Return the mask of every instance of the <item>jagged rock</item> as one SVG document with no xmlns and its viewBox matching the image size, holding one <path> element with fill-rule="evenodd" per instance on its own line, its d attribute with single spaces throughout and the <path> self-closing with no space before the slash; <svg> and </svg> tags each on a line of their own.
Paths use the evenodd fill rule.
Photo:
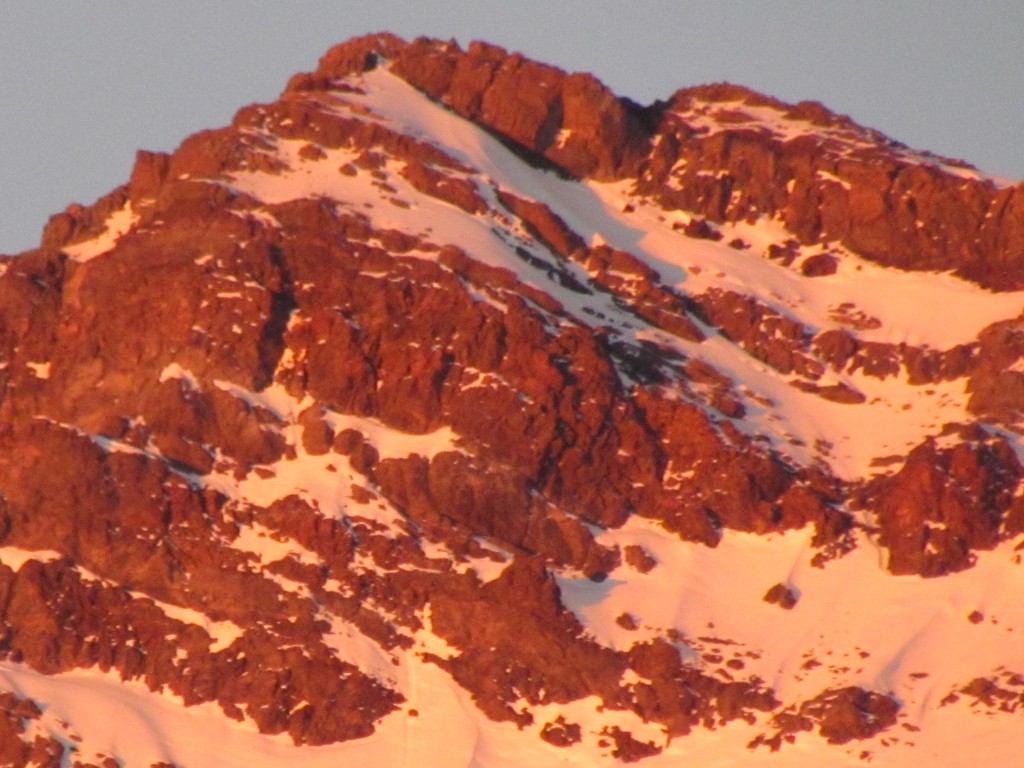
<svg viewBox="0 0 1024 768">
<path fill-rule="evenodd" d="M 817 277 L 835 274 L 838 268 L 838 262 L 836 258 L 830 254 L 826 253 L 821 253 L 810 256 L 801 263 L 800 270 L 803 275 L 810 277 Z"/>
<path fill-rule="evenodd" d="M 834 240 L 877 262 L 906 269 L 952 270 L 997 291 L 1019 289 L 1023 284 L 1014 267 L 1024 250 L 1022 187 L 997 188 L 986 180 L 969 180 L 943 169 L 964 167 L 956 161 L 934 157 L 929 164 L 894 143 L 883 144 L 878 134 L 813 104 L 790 105 L 728 84 L 685 89 L 676 93 L 661 113 L 656 131 L 660 138 L 648 158 L 639 188 L 645 193 L 658 196 L 666 208 L 679 208 L 694 212 L 714 222 L 748 221 L 759 216 L 779 216 L 799 241 L 808 244 Z M 757 115 L 766 113 L 820 136 L 805 135 L 791 140 Z M 709 132 L 700 125 L 710 114 L 732 129 Z"/>
<path fill-rule="evenodd" d="M 1016 530 L 1019 504 L 1015 493 L 1021 478 L 1021 467 L 1012 449 L 1001 439 L 991 437 L 980 428 L 961 432 L 968 441 L 958 443 L 951 448 L 939 448 L 932 439 L 913 449 L 898 473 L 868 483 L 863 500 L 877 512 L 881 543 L 889 549 L 889 569 L 896 574 L 916 573 L 925 576 L 938 576 L 969 567 L 974 561 L 973 550 L 992 548 L 999 540 L 999 530 L 1009 519 Z"/>
<path fill-rule="evenodd" d="M 749 296 L 714 289 L 696 298 L 706 317 L 721 329 L 723 334 L 742 345 L 751 355 L 783 373 L 793 372 L 814 378 L 820 377 L 823 369 L 822 365 L 805 354 L 810 336 L 803 326 L 765 306 Z"/>
<path fill-rule="evenodd" d="M 661 753 L 662 748 L 651 742 L 643 742 L 637 739 L 630 733 L 616 726 L 603 729 L 601 733 L 609 738 L 614 745 L 612 756 L 624 763 L 633 763 Z"/>
<path fill-rule="evenodd" d="M 790 610 L 795 607 L 799 599 L 792 589 L 781 583 L 777 583 L 768 589 L 763 598 L 765 602 L 778 605 L 785 610 Z"/>
<path fill-rule="evenodd" d="M 640 546 L 636 545 L 630 545 L 624 548 L 624 558 L 626 563 L 641 573 L 649 573 L 657 566 L 657 560 Z"/>
<path fill-rule="evenodd" d="M 704 621 L 691 606 L 664 620 L 642 603 L 614 603 L 627 589 L 663 589 L 685 558 L 712 565 L 758 537 L 801 537 L 807 585 L 872 535 L 888 553 L 889 572 L 935 577 L 969 568 L 979 553 L 1024 532 L 1014 432 L 1024 413 L 1020 319 L 1008 317 L 950 346 L 887 341 L 887 312 L 816 292 L 859 268 L 857 256 L 902 269 L 947 270 L 994 290 L 1022 287 L 1023 188 L 1001 188 L 948 161 L 916 154 L 811 102 L 792 106 L 732 85 L 688 89 L 646 109 L 616 97 L 591 76 L 565 73 L 493 46 L 369 35 L 330 50 L 313 73 L 296 76 L 276 102 L 242 108 L 229 126 L 193 135 L 171 154 L 139 152 L 129 182 L 90 206 L 73 205 L 47 223 L 40 247 L 0 264 L 0 558 L 0 658 L 48 674 L 93 667 L 200 704 L 304 746 L 368 737 L 384 717 L 418 716 L 402 703 L 416 664 L 433 663 L 470 694 L 482 714 L 562 748 L 593 741 L 615 760 L 632 763 L 672 749 L 671 738 L 768 713 L 773 731 L 754 741 L 774 748 L 814 728 L 830 744 L 871 737 L 895 723 L 896 700 L 834 680 L 805 702 L 780 701 L 766 681 L 758 644 L 680 630 Z M 904 457 L 898 444 L 865 459 L 873 478 L 833 476 L 832 453 L 852 465 L 867 448 L 844 446 L 842 411 L 875 419 L 884 386 L 979 422 L 942 427 Z M 24 737 L 45 706 L 0 695 L 0 759 L 15 765 L 68 762 L 61 740 Z M 502 175 L 507 153 L 484 174 L 473 152 L 430 126 L 466 117 L 534 167 Z M 660 727 L 665 745 L 545 709 L 591 701 Z M 979 678 L 952 693 L 1013 710 L 1019 703 L 1014 681 Z M 429 96 L 392 120 L 376 96 L 399 78 Z M 672 601 L 719 586 L 711 572 L 673 587 Z M 799 594 L 783 580 L 768 589 L 763 601 L 792 610 Z M 572 178 L 623 183 L 579 188 L 570 205 L 558 196 Z M 966 615 L 980 637 L 997 621 L 987 607 Z M 649 248 L 648 233 L 680 250 L 662 258 Z M 750 274 L 716 274 L 716 263 L 743 263 Z M 805 416 L 823 432 L 797 439 Z M 950 393 L 961 382 L 970 398 L 962 409 Z"/>
<path fill-rule="evenodd" d="M 797 708 L 791 708 L 773 717 L 772 722 L 779 730 L 772 737 L 758 736 L 749 746 L 753 748 L 764 744 L 776 752 L 784 742 L 793 742 L 795 734 L 817 728 L 820 735 L 832 744 L 844 744 L 854 740 L 867 739 L 895 725 L 900 706 L 896 700 L 882 694 L 857 687 L 847 687 L 842 689 L 826 691 L 814 698 L 804 702 Z"/>
<path fill-rule="evenodd" d="M 542 727 L 541 734 L 541 738 L 557 747 L 568 747 L 580 742 L 582 735 L 579 724 L 567 722 L 563 717 L 559 716 L 555 721 L 547 723 Z"/>
<path fill-rule="evenodd" d="M 454 43 L 441 44 L 421 38 L 404 47 L 396 57 L 392 70 L 429 95 L 448 105 L 459 114 L 481 124 L 514 142 L 532 155 L 542 157 L 576 176 L 603 179 L 617 178 L 636 169 L 648 145 L 647 115 L 638 105 L 616 97 L 591 75 L 567 74 L 555 68 L 536 63 L 492 45 L 474 43 L 464 52 Z"/>
<path fill-rule="evenodd" d="M 704 219 L 698 217 L 694 217 L 682 228 L 686 235 L 693 238 L 717 241 L 722 239 L 722 234 Z"/>
</svg>

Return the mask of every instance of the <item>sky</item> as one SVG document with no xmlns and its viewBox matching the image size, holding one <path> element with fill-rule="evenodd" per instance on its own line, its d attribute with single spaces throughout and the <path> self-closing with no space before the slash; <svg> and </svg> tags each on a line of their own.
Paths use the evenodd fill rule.
<svg viewBox="0 0 1024 768">
<path fill-rule="evenodd" d="M 1024 179 L 1024 3 L 999 0 L 636 0 L 476 0 L 288 0 L 176 0 L 165 4 L 144 0 L 4 0 L 0 6 L 0 253 L 13 253 L 36 246 L 47 218 L 73 202 L 89 203 L 127 180 L 136 149 L 171 151 L 191 132 L 226 124 L 241 105 L 274 100 L 292 73 L 311 70 L 329 46 L 360 34 L 388 30 L 407 38 L 423 35 L 466 42 L 481 38 L 567 70 L 592 72 L 619 94 L 647 104 L 683 87 L 722 80 L 739 83 L 787 101 L 816 100 L 915 148 L 965 160 L 989 173 L 1013 179 Z"/>
</svg>

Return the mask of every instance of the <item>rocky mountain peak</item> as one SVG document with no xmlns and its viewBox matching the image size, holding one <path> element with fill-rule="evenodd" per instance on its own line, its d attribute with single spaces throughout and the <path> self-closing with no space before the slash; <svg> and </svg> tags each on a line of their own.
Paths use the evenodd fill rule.
<svg viewBox="0 0 1024 768">
<path fill-rule="evenodd" d="M 331 48 L 313 72 L 294 76 L 278 101 L 241 108 L 229 126 L 195 133 L 170 154 L 140 151 L 129 181 L 89 206 L 75 205 L 50 219 L 39 247 L 0 263 L 0 637 L 1 754 L 10 764 L 186 766 L 329 764 L 484 766 L 677 762 L 684 755 L 758 766 L 782 749 L 796 761 L 917 763 L 920 748 L 950 755 L 966 737 L 993 758 L 1019 742 L 1014 716 L 1024 689 L 1011 632 L 1024 624 L 1016 577 L 1024 522 L 1021 189 L 895 142 L 813 103 L 790 105 L 726 83 L 685 89 L 647 108 L 615 95 L 591 75 L 567 73 L 493 46 L 375 34 Z M 109 727 L 124 715 L 139 733 Z"/>
<path fill-rule="evenodd" d="M 386 61 L 390 71 L 461 116 L 488 129 L 536 161 L 543 160 L 574 176 L 608 180 L 633 175 L 649 146 L 651 135 L 645 110 L 626 99 L 619 98 L 591 74 L 569 73 L 484 42 L 472 42 L 465 51 L 456 42 L 422 38 L 407 43 L 391 35 L 373 35 L 341 44 L 325 54 L 314 74 L 294 78 L 289 89 L 325 86 L 357 70 L 369 68 Z"/>
</svg>

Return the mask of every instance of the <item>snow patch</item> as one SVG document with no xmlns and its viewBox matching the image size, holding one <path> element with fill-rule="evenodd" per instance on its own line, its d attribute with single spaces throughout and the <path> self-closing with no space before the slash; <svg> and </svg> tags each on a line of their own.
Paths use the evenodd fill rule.
<svg viewBox="0 0 1024 768">
<path fill-rule="evenodd" d="M 134 599 L 151 601 L 170 618 L 188 624 L 199 626 L 213 639 L 210 649 L 211 652 L 217 652 L 230 646 L 245 633 L 242 627 L 228 620 L 216 621 L 200 611 L 160 601 L 147 594 L 136 591 L 129 592 Z"/>
<path fill-rule="evenodd" d="M 95 237 L 85 241 L 63 247 L 62 249 L 73 261 L 84 263 L 107 253 L 113 249 L 121 237 L 133 229 L 139 220 L 139 215 L 132 210 L 131 202 L 127 202 L 125 206 L 110 214 L 104 223 L 104 230 Z"/>
<path fill-rule="evenodd" d="M 201 387 L 195 375 L 189 370 L 184 368 L 177 362 L 170 363 L 162 370 L 158 380 L 161 383 L 171 380 L 178 380 L 184 382 L 190 389 L 198 391 Z"/>
<path fill-rule="evenodd" d="M 376 449 L 381 459 L 396 458 L 405 458 L 414 454 L 430 459 L 441 453 L 452 451 L 467 453 L 458 444 L 459 436 L 449 427 L 444 427 L 429 433 L 419 434 L 406 433 L 392 428 L 373 418 L 342 414 L 325 410 L 324 419 L 336 434 L 347 429 L 351 429 L 361 432 Z"/>
<path fill-rule="evenodd" d="M 33 374 L 36 378 L 43 380 L 49 379 L 51 370 L 51 363 L 47 362 L 27 362 L 26 366 Z"/>
<path fill-rule="evenodd" d="M 12 546 L 1 546 L 0 551 L 0 562 L 16 572 L 27 562 L 31 560 L 47 563 L 59 560 L 65 556 L 55 550 L 27 550 Z"/>
</svg>

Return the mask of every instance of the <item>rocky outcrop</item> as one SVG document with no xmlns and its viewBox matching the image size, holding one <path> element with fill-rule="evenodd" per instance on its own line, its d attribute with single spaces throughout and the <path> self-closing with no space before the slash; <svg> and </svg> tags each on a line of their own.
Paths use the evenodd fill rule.
<svg viewBox="0 0 1024 768">
<path fill-rule="evenodd" d="M 736 293 L 712 289 L 695 298 L 707 320 L 719 327 L 724 335 L 739 344 L 755 358 L 764 362 L 781 373 L 791 373 L 810 378 L 820 378 L 824 367 L 805 352 L 810 342 L 810 335 L 802 325 L 779 313 L 750 297 Z"/>
<path fill-rule="evenodd" d="M 998 186 L 957 161 L 917 154 L 814 103 L 786 104 L 737 86 L 719 85 L 680 90 L 663 106 L 657 141 L 639 177 L 638 191 L 656 197 L 667 208 L 688 210 L 715 222 L 751 221 L 763 216 L 780 219 L 802 244 L 836 242 L 873 261 L 904 269 L 949 270 L 994 290 L 1019 290 L 1023 285 L 1019 266 L 1024 255 L 1024 187 Z"/>
<path fill-rule="evenodd" d="M 1024 703 L 1024 677 L 1010 670 L 1001 670 L 996 674 L 986 677 L 978 677 L 944 697 L 941 706 L 952 705 L 962 698 L 972 699 L 972 706 L 980 705 L 989 710 L 1013 714 L 1019 711 Z"/>
<path fill-rule="evenodd" d="M 1023 471 L 1012 448 L 1001 439 L 975 427 L 950 432 L 961 439 L 945 449 L 931 439 L 912 450 L 902 468 L 893 475 L 877 479 L 866 486 L 861 502 L 876 512 L 879 529 L 879 542 L 889 549 L 888 569 L 894 573 L 939 576 L 970 567 L 974 560 L 974 551 L 993 548 L 1005 535 L 1015 535 L 1021 528 L 1021 504 L 1017 491 Z"/>
<path fill-rule="evenodd" d="M 779 750 L 784 743 L 793 743 L 797 734 L 817 728 L 818 733 L 831 744 L 844 744 L 854 740 L 867 739 L 895 725 L 900 706 L 896 700 L 883 694 L 856 687 L 847 687 L 841 689 L 826 691 L 814 698 L 774 716 L 771 722 L 779 729 L 772 737 L 758 736 L 749 746 L 753 748 L 766 745 L 773 751 Z"/>
<path fill-rule="evenodd" d="M 977 352 L 970 373 L 967 389 L 970 396 L 968 407 L 975 416 L 1011 426 L 1018 424 L 1024 417 L 1024 374 L 1020 369 L 1020 361 L 1024 356 L 1024 347 L 1020 333 L 1021 323 L 1019 318 L 995 324 L 984 330 L 979 339 Z"/>
<path fill-rule="evenodd" d="M 576 73 L 570 74 L 485 43 L 474 42 L 464 52 L 457 43 L 421 38 L 408 43 L 389 35 L 371 35 L 336 46 L 323 56 L 315 73 L 294 77 L 288 88 L 292 91 L 326 88 L 340 78 L 388 60 L 391 70 L 425 93 L 469 119 L 484 126 L 530 157 L 580 177 L 611 179 L 634 173 L 647 150 L 650 139 L 648 110 L 613 94 L 593 76 Z"/>
<path fill-rule="evenodd" d="M 32 733 L 31 725 L 38 721 L 42 713 L 34 701 L 28 698 L 23 698 L 9 691 L 2 691 L 0 695 L 0 759 L 4 764 L 13 768 L 23 768 L 27 766 L 40 766 L 44 768 L 60 768 L 64 754 L 64 747 L 56 738 L 43 736 L 39 733 Z"/>
<path fill-rule="evenodd" d="M 790 610 L 794 608 L 798 602 L 799 596 L 789 587 L 781 583 L 775 583 L 765 594 L 763 600 L 768 603 L 775 604 L 786 610 Z"/>
<path fill-rule="evenodd" d="M 757 712 L 771 711 L 779 704 L 770 691 L 756 681 L 742 682 L 724 682 L 710 675 L 702 674 L 690 665 L 683 663 L 679 648 L 673 643 L 660 638 L 653 641 L 634 645 L 628 655 L 630 669 L 646 680 L 630 687 L 631 701 L 630 708 L 644 719 L 664 723 L 669 737 L 684 735 L 696 727 L 714 728 L 737 718 L 752 723 Z"/>
<path fill-rule="evenodd" d="M 131 452 L 105 452 L 91 440 L 66 427 L 36 421 L 29 430 L 16 429 L 4 435 L 0 517 L 5 546 L 48 553 L 15 569 L 0 565 L 0 618 L 4 627 L 0 650 L 5 657 L 50 674 L 84 666 L 117 671 L 123 679 L 141 679 L 153 690 L 166 686 L 190 704 L 216 700 L 230 717 L 250 716 L 265 732 L 288 732 L 297 743 L 327 743 L 371 733 L 373 720 L 393 708 L 399 698 L 334 655 L 322 644 L 315 607 L 250 569 L 245 554 L 221 543 L 238 535 L 217 494 L 197 491 L 162 461 Z M 218 640 L 193 623 L 177 619 L 161 603 L 189 609 L 178 613 L 210 618 L 236 639 L 217 650 Z M 304 650 L 280 650 L 287 640 L 304 640 Z M 36 493 L 42 475 L 50 478 L 49 493 Z M 348 710 L 335 709 L 338 700 L 352 702 Z M 322 590 L 322 573 L 309 587 Z M 331 669 L 330 684 L 322 675 Z"/>
</svg>

